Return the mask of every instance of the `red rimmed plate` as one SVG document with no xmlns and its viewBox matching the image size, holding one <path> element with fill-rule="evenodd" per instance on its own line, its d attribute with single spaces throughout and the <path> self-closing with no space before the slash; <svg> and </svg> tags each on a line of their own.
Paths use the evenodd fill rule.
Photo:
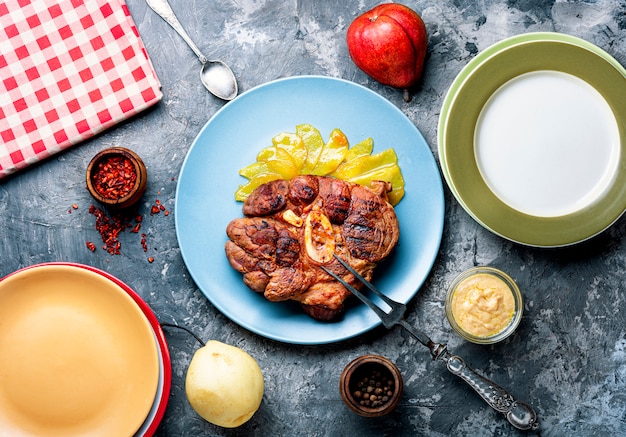
<svg viewBox="0 0 626 437">
<path fill-rule="evenodd" d="M 94 435 L 152 435 L 165 411 L 171 379 L 169 355 L 161 329 L 150 309 L 130 288 L 110 275 L 90 267 L 71 263 L 45 263 L 24 268 L 6 276 L 0 282 L 0 389 L 0 427 L 12 435 L 76 435 L 88 432 Z"/>
<path fill-rule="evenodd" d="M 168 402 L 171 386 L 172 373 L 171 370 L 171 359 L 165 335 L 159 322 L 149 305 L 131 288 L 126 284 L 114 276 L 106 272 L 87 265 L 73 264 L 92 271 L 98 273 L 114 282 L 125 290 L 133 299 L 144 313 L 151 325 L 155 335 L 159 348 L 159 357 L 161 361 L 161 371 L 159 377 L 159 384 L 153 405 L 150 412 L 142 426 L 135 434 L 136 437 L 151 437 L 156 431 L 164 415 Z"/>
</svg>

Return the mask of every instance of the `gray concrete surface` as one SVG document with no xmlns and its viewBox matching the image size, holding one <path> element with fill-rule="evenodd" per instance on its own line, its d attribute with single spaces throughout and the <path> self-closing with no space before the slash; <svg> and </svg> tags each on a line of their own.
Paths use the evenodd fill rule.
<svg viewBox="0 0 626 437">
<path fill-rule="evenodd" d="M 256 358 L 264 372 L 266 387 L 262 407 L 242 428 L 228 430 L 213 426 L 196 415 L 185 399 L 184 372 L 198 344 L 185 332 L 166 331 L 172 359 L 173 383 L 168 407 L 157 436 L 309 435 L 314 436 L 398 435 L 415 436 L 510 436 L 521 435 L 471 391 L 402 331 L 378 329 L 351 340 L 325 346 L 295 346 L 268 340 L 241 328 L 218 312 L 197 288 L 185 268 L 176 239 L 173 214 L 149 216 L 149 207 L 157 198 L 173 213 L 177 176 L 186 153 L 202 126 L 224 104 L 204 91 L 198 77 L 199 63 L 184 43 L 142 0 L 128 0 L 128 5 L 163 85 L 164 99 L 156 107 L 72 149 L 0 183 L 0 276 L 25 266 L 46 261 L 74 261 L 104 269 L 132 286 L 148 303 L 162 322 L 185 324 L 204 339 L 216 339 L 243 348 Z M 596 238 L 570 248 L 539 249 L 522 246 L 493 235 L 471 219 L 446 188 L 446 215 L 442 245 L 430 276 L 409 307 L 409 321 L 422 327 L 495 381 L 535 407 L 541 422 L 541 430 L 530 435 L 555 436 L 626 435 L 626 231 L 624 218 Z M 227 61 L 235 72 L 242 92 L 280 77 L 313 74 L 345 78 L 376 91 L 399 107 L 424 135 L 437 159 L 437 122 L 443 98 L 454 77 L 477 53 L 505 37 L 532 31 L 557 31 L 577 36 L 597 45 L 626 66 L 626 2 L 622 0 L 559 1 L 555 0 L 448 0 L 436 1 L 412 0 L 403 2 L 421 14 L 429 31 L 429 49 L 423 84 L 410 103 L 403 102 L 399 91 L 380 85 L 358 70 L 348 57 L 345 30 L 356 16 L 377 4 L 373 1 L 346 2 L 337 0 L 225 0 L 220 2 L 172 0 L 172 6 L 189 33 L 207 55 Z M 136 234 L 122 235 L 123 255 L 115 256 L 86 250 L 85 241 L 99 238 L 87 208 L 93 203 L 84 186 L 84 171 L 92 155 L 111 144 L 137 149 L 150 170 L 150 181 L 140 209 L 146 218 L 142 230 L 148 234 L 148 254 L 143 253 Z M 521 287 L 526 301 L 523 322 L 514 336 L 495 346 L 474 346 L 455 335 L 445 319 L 443 302 L 448 284 L 460 272 L 474 265 L 494 265 L 510 273 Z M 342 368 L 354 358 L 365 353 L 383 354 L 395 361 L 405 377 L 405 392 L 397 410 L 383 419 L 366 419 L 351 413 L 341 400 L 337 384 Z M 67 213 L 73 203 L 80 207 Z"/>
</svg>

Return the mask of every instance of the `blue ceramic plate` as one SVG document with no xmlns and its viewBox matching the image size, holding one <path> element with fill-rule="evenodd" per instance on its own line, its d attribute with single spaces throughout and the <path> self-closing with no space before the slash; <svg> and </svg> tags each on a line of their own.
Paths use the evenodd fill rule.
<svg viewBox="0 0 626 437">
<path fill-rule="evenodd" d="M 389 258 L 375 272 L 374 283 L 393 299 L 406 303 L 414 296 L 429 274 L 439 249 L 443 228 L 444 206 L 443 186 L 438 167 L 428 145 L 414 124 L 396 107 L 378 94 L 352 82 L 324 77 L 302 76 L 274 81 L 251 89 L 227 104 L 210 119 L 197 136 L 184 161 L 178 181 L 175 214 L 177 236 L 184 261 L 196 284 L 214 306 L 236 323 L 264 337 L 293 344 L 325 344 L 351 338 L 380 325 L 380 321 L 370 309 L 356 301 L 348 304 L 344 315 L 330 323 L 319 322 L 304 314 L 298 303 L 290 302 L 273 303 L 243 285 L 242 275 L 231 268 L 224 253 L 225 229 L 231 220 L 242 215 L 242 203 L 233 200 L 237 187 L 247 181 L 238 174 L 239 169 L 255 161 L 257 153 L 271 142 L 272 137 L 283 131 L 294 132 L 296 124 L 311 123 L 327 138 L 333 128 L 341 128 L 353 145 L 368 137 L 374 138 L 374 153 L 393 147 L 396 151 L 405 180 L 405 195 L 396 208 L 401 230 L 399 245 Z"/>
</svg>

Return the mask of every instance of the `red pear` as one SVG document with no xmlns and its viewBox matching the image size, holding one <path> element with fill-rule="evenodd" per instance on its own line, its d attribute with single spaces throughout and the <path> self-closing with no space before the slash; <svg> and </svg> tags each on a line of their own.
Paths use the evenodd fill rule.
<svg viewBox="0 0 626 437">
<path fill-rule="evenodd" d="M 427 47 L 427 32 L 423 21 L 417 13 L 405 5 L 394 3 L 385 3 L 377 6 L 356 18 L 350 25 L 347 31 L 347 44 L 350 56 L 355 64 L 367 74 L 380 83 L 404 90 L 404 98 L 406 102 L 410 100 L 409 90 L 417 84 L 421 78 Z"/>
</svg>

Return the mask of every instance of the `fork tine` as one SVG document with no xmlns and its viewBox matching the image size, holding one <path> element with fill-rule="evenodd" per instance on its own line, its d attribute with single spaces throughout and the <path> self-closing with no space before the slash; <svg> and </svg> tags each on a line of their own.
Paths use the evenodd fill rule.
<svg viewBox="0 0 626 437">
<path fill-rule="evenodd" d="M 363 277 L 356 271 L 344 260 L 336 254 L 332 255 L 354 276 L 370 290 L 380 298 L 388 305 L 392 308 L 403 305 L 391 299 L 381 292 L 372 284 Z"/>
<path fill-rule="evenodd" d="M 362 293 L 344 280 L 339 276 L 325 267 L 326 266 L 320 266 L 325 272 L 331 276 L 345 287 L 354 295 L 376 313 L 381 320 L 385 321 L 386 313 L 373 302 Z M 387 327 L 386 323 L 383 324 Z"/>
<path fill-rule="evenodd" d="M 357 272 L 344 260 L 335 254 L 332 255 L 356 278 L 390 307 L 390 311 L 386 312 L 358 290 L 349 284 L 336 274 L 328 269 L 324 266 L 320 266 L 323 270 L 339 282 L 377 314 L 385 327 L 389 329 L 395 325 L 400 325 L 405 329 L 421 343 L 430 349 L 434 357 L 438 356 L 439 352 L 435 355 L 433 351 L 436 345 L 426 334 L 410 325 L 404 318 L 406 309 L 406 305 L 393 300 L 380 292 L 368 281 Z"/>
</svg>

